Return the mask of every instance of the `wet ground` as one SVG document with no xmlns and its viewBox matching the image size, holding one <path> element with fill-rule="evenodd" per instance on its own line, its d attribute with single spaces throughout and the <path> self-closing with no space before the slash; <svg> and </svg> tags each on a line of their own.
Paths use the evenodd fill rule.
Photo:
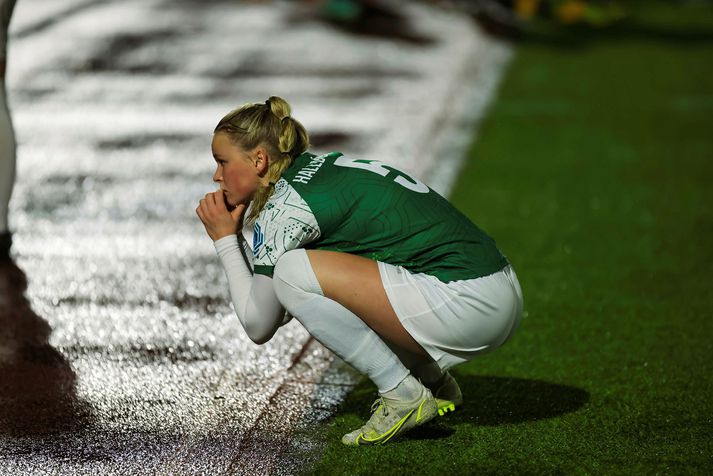
<svg viewBox="0 0 713 476">
<path fill-rule="evenodd" d="M 332 413 L 355 379 L 293 320 L 263 347 L 250 343 L 230 309 L 226 283 L 210 242 L 194 212 L 198 199 L 212 188 L 211 130 L 223 113 L 247 101 L 261 101 L 273 94 L 285 97 L 312 135 L 315 151 L 338 150 L 359 158 L 378 158 L 398 165 L 446 193 L 464 148 L 510 54 L 507 47 L 481 36 L 467 17 L 421 5 L 407 7 L 394 27 L 345 31 L 320 21 L 289 3 L 241 3 L 233 1 L 143 0 L 19 0 L 11 27 L 8 92 L 18 137 L 18 179 L 11 211 L 11 225 L 15 231 L 15 265 L 0 265 L 0 474 L 238 474 L 293 473 L 320 453 L 321 436 L 308 430 Z"/>
</svg>

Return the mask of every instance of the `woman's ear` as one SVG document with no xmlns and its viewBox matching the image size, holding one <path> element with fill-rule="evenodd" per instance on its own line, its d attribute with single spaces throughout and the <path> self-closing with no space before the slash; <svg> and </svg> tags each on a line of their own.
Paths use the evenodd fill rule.
<svg viewBox="0 0 713 476">
<path fill-rule="evenodd" d="M 269 168 L 270 159 L 266 149 L 260 147 L 256 149 L 255 164 L 257 171 L 260 176 L 264 176 L 268 172 Z"/>
</svg>

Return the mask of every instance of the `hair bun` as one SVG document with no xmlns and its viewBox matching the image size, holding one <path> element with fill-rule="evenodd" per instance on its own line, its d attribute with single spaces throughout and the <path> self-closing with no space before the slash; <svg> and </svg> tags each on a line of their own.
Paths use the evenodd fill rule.
<svg viewBox="0 0 713 476">
<path fill-rule="evenodd" d="M 265 104 L 268 108 L 278 119 L 282 120 L 286 118 L 290 117 L 291 111 L 290 105 L 283 98 L 276 96 L 270 96 L 265 102 Z"/>
</svg>

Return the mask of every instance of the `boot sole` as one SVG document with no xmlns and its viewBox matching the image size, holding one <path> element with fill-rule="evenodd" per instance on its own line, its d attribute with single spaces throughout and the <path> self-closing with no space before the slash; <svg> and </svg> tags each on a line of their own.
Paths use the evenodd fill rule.
<svg viewBox="0 0 713 476">
<path fill-rule="evenodd" d="M 456 404 L 456 402 L 448 400 L 436 399 L 438 407 L 438 415 L 443 416 L 450 412 L 454 412 L 459 405 L 460 407 L 460 403 Z"/>
</svg>

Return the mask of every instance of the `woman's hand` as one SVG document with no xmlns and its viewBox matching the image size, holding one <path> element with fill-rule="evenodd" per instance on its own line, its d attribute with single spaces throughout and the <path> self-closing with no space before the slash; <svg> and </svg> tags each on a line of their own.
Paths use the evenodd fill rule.
<svg viewBox="0 0 713 476">
<path fill-rule="evenodd" d="M 216 241 L 228 235 L 236 234 L 241 226 L 243 217 L 246 207 L 243 203 L 239 204 L 230 212 L 226 206 L 223 190 L 219 190 L 212 193 L 208 193 L 200 202 L 196 212 L 203 224 L 210 238 Z"/>
</svg>

